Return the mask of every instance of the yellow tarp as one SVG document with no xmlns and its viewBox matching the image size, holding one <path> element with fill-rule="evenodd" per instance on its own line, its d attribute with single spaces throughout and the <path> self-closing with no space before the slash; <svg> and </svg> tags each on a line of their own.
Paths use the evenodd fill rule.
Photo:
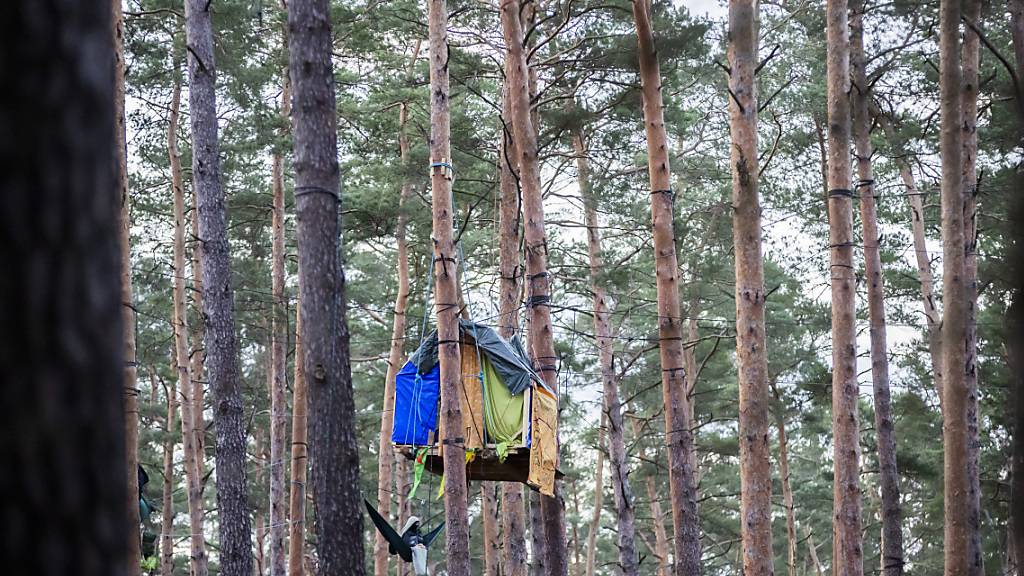
<svg viewBox="0 0 1024 576">
<path fill-rule="evenodd" d="M 540 387 L 534 387 L 532 391 L 532 398 L 530 467 L 527 483 L 549 497 L 554 495 L 555 472 L 558 460 L 557 441 L 557 426 L 558 404 L 557 398 L 550 392 Z"/>
</svg>

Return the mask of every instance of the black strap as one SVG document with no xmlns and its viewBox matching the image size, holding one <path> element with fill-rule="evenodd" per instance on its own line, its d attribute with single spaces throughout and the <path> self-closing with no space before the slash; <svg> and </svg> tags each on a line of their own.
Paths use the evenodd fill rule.
<svg viewBox="0 0 1024 576">
<path fill-rule="evenodd" d="M 875 181 L 874 179 L 861 179 L 856 182 L 855 188 L 868 187 L 874 185 Z"/>
<path fill-rule="evenodd" d="M 550 306 L 550 295 L 538 295 L 536 296 L 532 296 L 527 299 L 526 304 L 527 307 L 542 306 Z"/>
<path fill-rule="evenodd" d="M 854 192 L 849 189 L 844 189 L 839 188 L 835 189 L 828 190 L 828 198 L 839 197 L 845 197 L 854 198 Z"/>
<path fill-rule="evenodd" d="M 550 273 L 546 271 L 545 271 L 535 274 L 527 275 L 527 280 L 532 280 L 536 278 L 546 277 L 550 277 Z"/>
<path fill-rule="evenodd" d="M 456 437 L 451 439 L 443 439 L 442 442 L 443 445 L 454 445 L 456 446 L 464 444 L 465 441 L 463 437 Z"/>
<path fill-rule="evenodd" d="M 340 201 L 338 193 L 319 186 L 295 186 L 295 198 L 309 194 L 323 194 L 333 197 L 336 201 Z"/>
</svg>

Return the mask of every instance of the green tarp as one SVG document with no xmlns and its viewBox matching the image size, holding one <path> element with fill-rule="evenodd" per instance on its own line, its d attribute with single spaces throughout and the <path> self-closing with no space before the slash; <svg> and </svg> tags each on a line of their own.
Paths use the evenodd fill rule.
<svg viewBox="0 0 1024 576">
<path fill-rule="evenodd" d="M 485 356 L 482 361 L 484 376 L 485 404 L 485 424 L 489 438 L 495 445 L 521 445 L 522 439 L 524 404 L 525 394 L 513 395 L 502 382 L 493 365 Z"/>
</svg>

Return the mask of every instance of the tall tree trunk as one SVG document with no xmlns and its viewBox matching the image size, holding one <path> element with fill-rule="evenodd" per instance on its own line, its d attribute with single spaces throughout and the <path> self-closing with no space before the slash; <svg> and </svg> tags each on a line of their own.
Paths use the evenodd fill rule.
<svg viewBox="0 0 1024 576">
<path fill-rule="evenodd" d="M 603 270 L 601 237 L 597 216 L 597 200 L 591 187 L 588 151 L 582 130 L 578 128 L 573 132 L 572 139 L 577 167 L 577 179 L 584 208 L 584 218 L 587 229 L 590 282 L 594 310 L 593 321 L 603 389 L 603 408 L 608 426 L 608 447 L 617 521 L 617 545 L 619 556 L 616 572 L 628 576 L 636 576 L 638 567 L 635 539 L 635 512 L 634 499 L 628 476 L 628 468 L 622 410 L 617 388 L 618 384 L 613 364 L 614 343 L 612 339 L 608 295 L 600 280 Z"/>
<path fill-rule="evenodd" d="M 199 229 L 199 200 L 197 187 L 193 185 L 193 213 L 191 219 L 192 236 L 195 240 L 192 256 L 193 304 L 196 321 L 191 331 L 192 344 L 190 374 L 192 381 L 191 390 L 188 395 L 192 405 L 190 409 L 192 416 L 189 422 L 189 434 L 193 436 L 193 440 L 200 485 L 200 494 L 202 493 L 205 471 L 206 426 L 204 413 L 205 405 L 205 366 L 206 350 L 204 345 L 205 335 L 205 326 L 203 316 L 203 259 Z"/>
<path fill-rule="evenodd" d="M 382 411 L 380 437 L 378 449 L 378 511 L 387 518 L 391 512 L 391 497 L 394 485 L 393 466 L 395 460 L 391 440 L 393 425 L 393 408 L 395 401 L 395 378 L 402 365 L 405 348 L 406 307 L 409 294 L 408 252 L 406 240 L 406 229 L 408 218 L 404 208 L 411 193 L 411 183 L 405 177 L 401 185 L 398 203 L 399 212 L 395 232 L 397 255 L 397 268 L 398 290 L 395 301 L 392 332 Z M 386 576 L 388 567 L 388 543 L 378 531 L 376 535 L 374 554 L 374 568 L 376 576 Z M 399 108 L 399 133 L 398 137 L 402 170 L 408 170 L 408 141 L 405 131 L 407 116 L 407 103 L 401 102 Z"/>
<path fill-rule="evenodd" d="M 827 67 L 829 140 L 828 175 L 829 188 L 828 199 L 831 278 L 833 395 L 832 408 L 834 459 L 834 494 L 833 553 L 834 573 L 838 576 L 859 576 L 863 573 L 859 465 L 860 461 L 855 313 L 856 291 L 853 252 L 854 247 L 850 153 L 850 106 L 848 98 L 850 83 L 848 15 L 846 0 L 829 0 L 827 6 Z"/>
<path fill-rule="evenodd" d="M 549 573 L 546 567 L 546 563 L 547 557 L 545 551 L 545 528 L 540 500 L 541 496 L 538 492 L 530 490 L 529 493 L 529 508 L 531 532 L 530 536 L 531 540 L 531 559 L 529 572 L 531 576 L 547 576 Z"/>
<path fill-rule="evenodd" d="M 446 552 L 448 573 L 454 576 L 469 576 L 470 570 L 469 532 L 467 510 L 468 501 L 464 452 L 464 440 L 458 437 L 462 424 L 461 408 L 458 394 L 461 387 L 461 356 L 459 347 L 457 262 L 457 254 L 453 236 L 453 203 L 451 185 L 452 170 L 444 164 L 451 164 L 450 138 L 449 81 L 447 35 L 447 8 L 445 0 L 428 0 L 429 55 L 430 59 L 431 125 L 430 141 L 433 226 L 433 250 L 436 297 L 435 301 L 441 386 L 441 412 L 443 432 L 442 444 L 445 482 L 444 500 L 447 525 Z"/>
<path fill-rule="evenodd" d="M 204 531 L 204 508 L 202 496 L 202 472 L 199 464 L 200 458 L 194 424 L 195 412 L 188 340 L 189 336 L 186 291 L 185 236 L 185 204 L 180 150 L 178 146 L 178 135 L 181 83 L 179 68 L 175 60 L 174 81 L 167 136 L 169 162 L 171 174 L 174 217 L 174 251 L 173 321 L 175 348 L 175 364 L 178 386 L 181 392 L 181 428 L 183 444 L 183 465 L 186 482 L 190 535 L 190 571 L 193 576 L 205 576 L 209 570 Z"/>
<path fill-rule="evenodd" d="M 1024 74 L 1024 0 L 1009 0 L 1010 21 L 1009 23 L 1015 59 L 1016 72 L 1019 80 Z"/>
<path fill-rule="evenodd" d="M 325 0 L 291 0 L 288 5 L 289 69 L 294 101 L 293 116 L 295 191 L 299 260 L 304 374 L 312 379 L 309 395 L 309 433 L 319 566 L 321 574 L 364 574 L 362 513 L 360 503 L 359 458 L 355 427 L 355 413 L 350 366 L 344 271 L 340 261 L 339 178 L 329 2 Z"/>
<path fill-rule="evenodd" d="M 967 290 L 964 280 L 964 244 L 961 111 L 960 94 L 962 90 L 959 39 L 960 1 L 942 0 L 940 7 L 939 45 L 940 51 L 940 98 L 941 130 L 940 147 L 942 166 L 941 192 L 943 252 L 943 317 L 944 413 L 943 418 L 945 529 L 944 534 L 945 572 L 948 576 L 968 574 L 970 538 L 969 513 L 969 483 L 967 471 L 967 421 L 968 395 L 965 370 L 967 358 L 964 348 L 966 333 L 966 306 Z"/>
<path fill-rule="evenodd" d="M 513 134 L 518 154 L 520 179 L 523 199 L 524 237 L 527 283 L 527 303 L 530 319 L 530 338 L 538 370 L 550 389 L 557 391 L 557 370 L 550 310 L 550 294 L 543 207 L 537 151 L 537 136 L 531 113 L 529 78 L 520 13 L 520 3 L 516 0 L 501 0 L 501 22 L 508 52 L 508 86 L 511 94 Z M 564 504 L 559 483 L 555 481 L 554 496 L 540 497 L 544 522 L 546 566 L 548 573 L 557 576 L 566 576 L 568 572 L 568 555 L 565 534 Z"/>
<path fill-rule="evenodd" d="M 521 214 L 519 190 L 517 179 L 518 156 L 511 128 L 512 107 L 510 92 L 507 81 L 502 91 L 502 139 L 498 162 L 499 166 L 499 277 L 500 281 L 498 326 L 500 335 L 507 340 L 515 337 L 519 329 L 518 311 L 521 287 L 519 278 L 522 272 L 519 247 Z M 504 572 L 506 576 L 526 576 L 528 567 L 526 545 L 526 513 L 522 487 L 519 483 L 502 483 L 501 506 Z M 511 62 L 506 61 L 506 75 Z"/>
<path fill-rule="evenodd" d="M 164 433 L 165 435 L 163 461 L 162 506 L 160 544 L 161 555 L 160 566 L 160 576 L 173 576 L 174 566 L 174 546 L 173 525 L 175 514 L 173 494 L 174 490 L 174 453 L 176 444 L 174 440 L 178 404 L 176 400 L 177 390 L 177 381 L 172 379 L 165 389 L 166 401 L 167 406 Z M 180 93 L 180 84 L 176 84 L 176 92 Z"/>
<path fill-rule="evenodd" d="M 117 182 L 120 193 L 119 236 L 121 259 L 122 326 L 125 364 L 123 368 L 125 423 L 125 469 L 127 484 L 126 501 L 132 530 L 126 532 L 129 555 L 126 574 L 137 576 L 141 574 L 141 543 L 138 527 L 141 521 L 138 507 L 139 492 L 137 467 L 139 396 L 137 384 L 136 319 L 134 306 L 131 267 L 131 224 L 128 183 L 125 114 L 125 66 L 123 40 L 124 28 L 121 0 L 112 0 L 111 26 L 114 50 L 113 57 L 115 73 L 114 82 L 116 161 L 118 178 Z"/>
<path fill-rule="evenodd" d="M 498 482 L 482 482 L 480 486 L 481 496 L 481 510 L 483 530 L 484 560 L 484 576 L 500 576 L 502 563 L 499 536 L 500 518 L 498 514 Z"/>
<path fill-rule="evenodd" d="M 270 476 L 270 576 L 282 576 L 286 575 L 285 542 L 288 519 L 288 509 L 286 481 L 287 403 L 285 393 L 286 386 L 288 325 L 287 296 L 285 289 L 285 207 L 284 152 L 277 148 L 272 157 L 272 289 L 273 307 L 271 333 L 271 370 Z M 280 115 L 284 121 L 288 121 L 290 114 L 290 88 L 287 69 L 283 71 Z"/>
<path fill-rule="evenodd" d="M 138 492 L 126 479 L 138 475 L 133 461 L 125 474 L 126 453 L 135 453 L 128 443 L 134 406 L 124 398 L 136 385 L 125 365 L 136 359 L 123 337 L 134 325 L 125 321 L 123 227 L 124 179 L 118 174 L 122 143 L 116 135 L 115 47 L 110 38 L 113 15 L 109 1 L 90 0 L 75 2 L 26 2 L 6 6 L 0 46 L 0 81 L 6 89 L 0 119 L 5 135 L 0 144 L 7 165 L 0 175 L 0 237 L 7 249 L 5 281 L 0 282 L 0 324 L 4 345 L 0 399 L 8 411 L 0 425 L 0 456 L 5 464 L 1 535 L 6 570 L 26 570 L 39 575 L 125 576 L 139 571 L 139 540 Z"/>
<path fill-rule="evenodd" d="M 604 492 L 604 465 L 606 445 L 605 438 L 605 432 L 607 421 L 607 410 L 602 410 L 597 442 L 597 451 L 594 476 L 594 498 L 593 509 L 588 528 L 584 576 L 594 576 L 597 550 L 596 542 L 600 526 L 601 512 L 603 508 Z"/>
<path fill-rule="evenodd" d="M 1008 334 L 1007 349 L 1010 367 L 1013 404 L 1012 405 L 1013 439 L 1011 467 L 1011 508 L 1013 512 L 1008 526 L 1013 565 L 1015 570 L 1012 574 L 1021 574 L 1024 561 L 1024 437 L 1024 371 L 1024 309 L 1018 295 L 1018 300 L 1012 304 L 1008 314 Z M 1024 259 L 1024 252 L 1018 247 L 1017 263 Z M 1024 206 L 1018 199 L 1017 215 L 1021 213 Z"/>
<path fill-rule="evenodd" d="M 771 517 L 771 472 L 769 458 L 769 403 L 765 325 L 765 295 L 758 184 L 757 116 L 758 104 L 755 79 L 757 63 L 757 2 L 753 0 L 729 0 L 729 107 L 730 115 L 734 251 L 735 255 L 736 355 L 739 383 L 739 421 L 741 484 L 741 528 L 744 574 L 773 575 Z"/>
<path fill-rule="evenodd" d="M 665 413 L 665 440 L 668 447 L 669 479 L 673 515 L 675 563 L 674 573 L 678 576 L 698 576 L 701 571 L 701 558 L 695 480 L 689 459 L 693 439 L 690 428 L 679 297 L 677 257 L 673 229 L 674 193 L 671 188 L 667 135 L 664 123 L 660 70 L 650 20 L 650 9 L 647 0 L 633 0 L 632 7 L 637 29 L 639 60 L 651 190 L 652 221 L 656 268 L 660 355 Z"/>
<path fill-rule="evenodd" d="M 778 408 L 775 413 L 775 422 L 777 430 L 779 449 L 779 457 L 778 455 L 780 481 L 783 494 L 783 506 L 785 511 L 787 534 L 787 562 L 788 576 L 796 576 L 797 534 L 795 520 L 795 513 L 788 454 L 788 442 L 785 424 L 785 418 L 782 412 L 782 407 L 781 395 L 773 382 L 772 387 Z"/>
<path fill-rule="evenodd" d="M 968 480 L 967 511 L 967 527 L 969 534 L 968 576 L 980 576 L 984 573 L 980 527 L 981 514 L 980 505 L 981 498 L 979 460 L 980 447 L 978 413 L 977 336 L 978 265 L 977 256 L 976 200 L 978 195 L 977 180 L 977 128 L 979 79 L 980 37 L 971 27 L 981 25 L 982 0 L 966 0 L 962 6 L 964 19 L 970 24 L 964 27 L 962 51 L 962 82 L 960 96 L 962 119 L 962 170 L 964 266 L 963 277 L 966 310 L 964 347 L 966 356 L 965 381 L 967 408 L 967 465 L 966 472 Z"/>
<path fill-rule="evenodd" d="M 255 534 L 254 563 L 254 576 L 264 576 L 266 572 L 266 543 L 268 532 L 264 503 L 258 503 L 253 511 Z M 253 442 L 254 446 L 253 457 L 258 464 L 254 474 L 254 484 L 262 490 L 265 482 L 264 473 L 269 463 L 269 458 L 263 438 L 264 429 L 253 429 Z M 273 378 L 272 369 L 268 374 L 268 380 Z"/>
<path fill-rule="evenodd" d="M 227 576 L 250 576 L 252 572 L 252 531 L 248 505 L 245 423 L 240 388 L 233 317 L 233 301 L 225 197 L 220 181 L 218 134 L 215 87 L 216 80 L 210 3 L 205 0 L 185 0 L 186 34 L 189 56 L 190 114 L 193 143 L 193 179 L 198 198 L 199 226 L 203 263 L 205 338 L 209 378 L 215 401 L 216 435 L 216 486 L 219 520 L 221 573 Z"/>
<path fill-rule="evenodd" d="M 850 5 L 851 63 L 854 85 L 851 92 L 853 113 L 853 131 L 858 182 L 855 188 L 859 192 L 863 234 L 865 269 L 870 330 L 870 351 L 874 404 L 874 418 L 879 464 L 879 481 L 881 489 L 882 543 L 882 565 L 884 576 L 900 576 L 903 572 L 902 518 L 895 434 L 891 404 L 883 278 L 879 241 L 874 182 L 871 163 L 873 149 L 870 139 L 871 119 L 869 109 L 871 94 L 867 78 L 863 28 L 864 6 L 863 0 L 852 0 Z"/>
<path fill-rule="evenodd" d="M 297 301 L 294 358 L 293 395 L 292 403 L 291 458 L 290 476 L 291 480 L 289 502 L 289 533 L 288 572 L 289 576 L 302 576 L 304 569 L 305 525 L 306 512 L 307 458 L 307 414 L 308 410 L 307 389 L 303 361 L 304 356 L 301 337 L 302 321 L 300 296 Z M 299 273 L 300 285 L 299 293 L 301 294 L 301 272 Z"/>
</svg>

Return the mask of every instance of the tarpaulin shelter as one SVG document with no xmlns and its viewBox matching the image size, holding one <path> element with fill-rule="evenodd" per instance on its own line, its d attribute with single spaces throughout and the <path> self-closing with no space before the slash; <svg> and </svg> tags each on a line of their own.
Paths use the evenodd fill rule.
<svg viewBox="0 0 1024 576">
<path fill-rule="evenodd" d="M 460 436 L 468 454 L 467 475 L 468 480 L 516 481 L 525 483 L 547 495 L 552 495 L 557 463 L 557 396 L 533 370 L 518 339 L 506 340 L 490 327 L 463 319 L 459 321 L 462 379 L 460 390 L 460 403 L 463 424 Z M 443 448 L 438 440 L 443 435 L 439 427 L 440 372 L 436 331 L 429 334 L 396 376 L 392 442 L 411 459 L 420 447 L 426 449 L 425 469 L 436 474 L 443 474 Z"/>
</svg>

